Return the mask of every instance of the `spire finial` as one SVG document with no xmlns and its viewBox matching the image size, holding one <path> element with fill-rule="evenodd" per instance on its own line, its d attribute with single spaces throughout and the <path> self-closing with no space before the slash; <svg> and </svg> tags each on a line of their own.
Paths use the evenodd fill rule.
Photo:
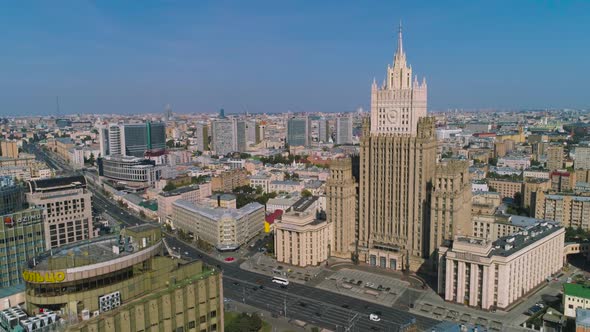
<svg viewBox="0 0 590 332">
<path fill-rule="evenodd" d="M 398 48 L 397 53 L 401 55 L 402 53 L 403 55 L 403 46 L 402 29 L 402 21 L 400 20 L 398 32 Z"/>
</svg>

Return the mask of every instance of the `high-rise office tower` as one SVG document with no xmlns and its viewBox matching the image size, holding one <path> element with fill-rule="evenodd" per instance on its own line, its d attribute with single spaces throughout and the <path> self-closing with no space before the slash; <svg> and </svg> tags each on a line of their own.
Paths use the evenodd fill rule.
<svg viewBox="0 0 590 332">
<path fill-rule="evenodd" d="M 301 116 L 288 119 L 287 126 L 287 144 L 290 146 L 308 146 L 310 142 L 309 138 L 311 133 L 309 119 L 307 116 Z"/>
<path fill-rule="evenodd" d="M 234 138 L 233 147 L 233 151 L 245 152 L 247 147 L 246 130 L 247 130 L 246 121 L 239 119 L 235 118 L 232 119 L 233 123 Z"/>
<path fill-rule="evenodd" d="M 329 123 L 327 119 L 323 118 L 321 118 L 318 122 L 318 141 L 322 143 L 328 143 L 329 141 Z"/>
<path fill-rule="evenodd" d="M 22 272 L 28 261 L 40 254 L 46 249 L 43 227 L 43 223 L 44 209 L 40 207 L 33 207 L 25 209 L 21 209 L 9 213 L 3 214 L 0 226 L 0 271 L 0 288 L 4 288 L 16 285 L 22 283 Z"/>
<path fill-rule="evenodd" d="M 122 130 L 122 142 L 124 145 L 124 151 L 126 156 L 143 157 L 146 151 L 166 149 L 166 131 L 165 124 L 160 122 L 154 123 L 147 121 L 146 123 L 136 124 L 124 124 Z"/>
<path fill-rule="evenodd" d="M 84 176 L 72 176 L 66 177 L 37 180 L 28 181 L 28 191 L 26 194 L 27 202 L 32 205 L 43 207 L 46 211 L 46 219 L 44 223 L 44 229 L 46 248 L 47 250 L 94 237 L 92 218 L 91 201 L 92 195 L 86 187 L 86 180 Z"/>
<path fill-rule="evenodd" d="M 434 176 L 436 159 L 435 119 L 426 116 L 427 88 L 425 80 L 419 85 L 416 78 L 412 81 L 412 69 L 406 65 L 406 56 L 403 49 L 401 27 L 400 27 L 397 51 L 394 57 L 393 66 L 388 66 L 386 80 L 380 88 L 374 81 L 371 90 L 371 104 L 370 127 L 365 119 L 360 147 L 359 238 L 359 259 L 364 260 L 371 265 L 385 268 L 417 270 L 429 253 L 429 236 L 430 192 Z"/>
<path fill-rule="evenodd" d="M 211 125 L 212 133 L 212 150 L 218 155 L 225 155 L 235 151 L 234 146 L 234 141 L 236 140 L 234 137 L 234 124 L 232 119 L 222 118 L 218 118 L 213 121 Z"/>
<path fill-rule="evenodd" d="M 197 123 L 195 126 L 195 132 L 196 144 L 198 151 L 204 151 L 209 150 L 209 132 L 208 127 L 206 123 Z"/>
<path fill-rule="evenodd" d="M 170 104 L 167 104 L 165 108 L 165 117 L 167 121 L 169 121 L 173 119 L 173 115 L 172 108 Z"/>
<path fill-rule="evenodd" d="M 357 210 L 356 183 L 352 173 L 352 167 L 351 158 L 333 160 L 330 165 L 330 175 L 326 183 L 326 203 L 327 221 L 332 224 L 331 256 L 339 257 L 349 259 L 354 251 L 356 215 Z"/>
<path fill-rule="evenodd" d="M 469 236 L 473 235 L 471 215 L 471 201 L 472 197 L 471 188 L 471 182 L 469 176 L 469 162 L 462 160 L 454 160 L 452 159 L 443 161 L 436 166 L 431 202 L 431 213 L 429 256 L 433 254 L 437 248 L 441 246 L 445 240 L 453 240 L 455 235 Z"/>
<path fill-rule="evenodd" d="M 345 115 L 336 117 L 336 144 L 352 144 L 352 131 L 353 123 L 352 114 L 350 113 Z"/>
<path fill-rule="evenodd" d="M 152 122 L 148 121 L 144 123 L 130 124 L 111 124 L 99 131 L 99 139 L 102 156 L 113 155 L 122 155 L 138 157 L 143 157 L 146 151 L 165 149 L 166 145 L 166 131 L 165 124 L 161 122 Z"/>
<path fill-rule="evenodd" d="M 244 123 L 246 123 L 246 140 L 248 144 L 257 144 L 260 142 L 259 131 L 259 126 L 257 121 L 255 120 L 248 120 Z"/>
</svg>

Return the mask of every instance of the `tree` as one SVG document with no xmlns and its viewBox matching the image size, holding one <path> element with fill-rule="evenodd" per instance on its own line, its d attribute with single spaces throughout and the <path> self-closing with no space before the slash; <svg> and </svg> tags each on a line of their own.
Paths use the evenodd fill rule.
<svg viewBox="0 0 590 332">
<path fill-rule="evenodd" d="M 260 195 L 263 194 L 263 188 L 260 186 L 256 186 L 256 195 Z"/>
<path fill-rule="evenodd" d="M 255 314 L 242 313 L 226 324 L 225 329 L 226 332 L 258 332 L 262 327 L 262 320 Z"/>
<path fill-rule="evenodd" d="M 88 164 L 93 165 L 94 165 L 95 161 L 95 157 L 93 153 L 91 153 L 88 159 Z"/>
<path fill-rule="evenodd" d="M 164 186 L 163 191 L 167 191 L 165 192 L 171 191 L 177 188 L 175 184 L 170 182 L 171 183 L 168 183 Z"/>
<path fill-rule="evenodd" d="M 306 189 L 303 189 L 301 193 L 302 197 L 309 197 L 313 195 L 312 192 Z"/>
<path fill-rule="evenodd" d="M 140 211 L 140 215 L 139 213 L 141 219 L 145 219 L 146 217 L 146 213 L 145 215 L 144 211 Z"/>
<path fill-rule="evenodd" d="M 166 143 L 166 146 L 169 148 L 173 148 L 175 147 L 175 143 L 174 140 L 170 139 L 172 140 L 168 140 Z"/>
<path fill-rule="evenodd" d="M 490 158 L 488 159 L 488 163 L 492 166 L 497 166 L 498 158 L 494 157 L 495 158 Z"/>
</svg>

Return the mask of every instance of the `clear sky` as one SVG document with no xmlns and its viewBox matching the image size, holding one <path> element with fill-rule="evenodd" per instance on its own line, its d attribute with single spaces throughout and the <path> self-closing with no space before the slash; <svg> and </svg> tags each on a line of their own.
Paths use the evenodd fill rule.
<svg viewBox="0 0 590 332">
<path fill-rule="evenodd" d="M 237 1 L 102 1 L 14 1 L 0 3 L 0 115 L 55 114 L 55 96 L 60 96 L 61 113 L 132 113 L 163 112 L 165 104 L 170 103 L 175 112 L 213 112 L 225 107 L 226 112 L 349 111 L 369 105 L 370 85 L 374 76 L 380 83 L 396 49 L 396 29 L 401 19 L 404 27 L 404 48 L 416 74 L 427 77 L 429 92 L 429 109 L 464 108 L 536 108 L 557 107 L 590 108 L 590 1 L 475 1 L 316 1 Z"/>
</svg>

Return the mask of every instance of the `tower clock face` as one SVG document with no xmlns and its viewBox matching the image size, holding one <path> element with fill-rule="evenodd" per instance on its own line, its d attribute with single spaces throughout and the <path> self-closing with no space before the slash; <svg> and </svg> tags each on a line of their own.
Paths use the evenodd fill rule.
<svg viewBox="0 0 590 332">
<path fill-rule="evenodd" d="M 390 110 L 387 114 L 387 118 L 390 124 L 391 122 L 392 124 L 397 122 L 398 113 L 397 110 Z"/>
</svg>

